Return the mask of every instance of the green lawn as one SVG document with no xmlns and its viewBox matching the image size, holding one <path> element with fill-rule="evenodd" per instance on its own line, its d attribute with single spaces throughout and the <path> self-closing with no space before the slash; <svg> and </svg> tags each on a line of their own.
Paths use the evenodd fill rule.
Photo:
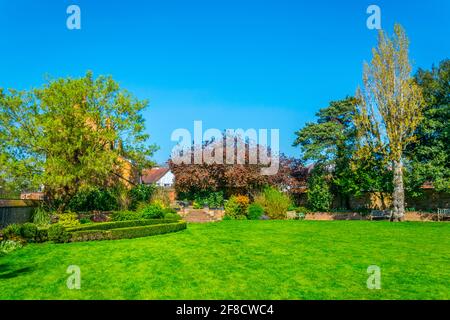
<svg viewBox="0 0 450 320">
<path fill-rule="evenodd" d="M 136 239 L 62 244 L 33 244 L 0 259 L 0 299 L 450 299 L 450 224 L 410 222 L 397 223 L 360 221 L 225 221 L 220 223 L 200 224 L 190 224 L 187 230 L 176 233 Z M 381 269 L 382 288 L 378 290 L 368 290 L 366 285 L 368 265 L 378 265 Z M 66 285 L 67 276 L 66 270 L 69 265 L 78 265 L 81 269 L 81 290 L 69 290 Z"/>
</svg>

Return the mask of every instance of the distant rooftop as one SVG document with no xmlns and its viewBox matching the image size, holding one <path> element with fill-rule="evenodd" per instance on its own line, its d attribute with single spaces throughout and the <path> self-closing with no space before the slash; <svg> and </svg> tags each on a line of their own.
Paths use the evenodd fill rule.
<svg viewBox="0 0 450 320">
<path fill-rule="evenodd" d="M 155 168 L 148 169 L 144 169 L 142 173 L 142 183 L 149 184 L 155 183 L 160 179 L 168 172 L 169 172 L 169 168 L 165 167 L 153 167 Z"/>
</svg>

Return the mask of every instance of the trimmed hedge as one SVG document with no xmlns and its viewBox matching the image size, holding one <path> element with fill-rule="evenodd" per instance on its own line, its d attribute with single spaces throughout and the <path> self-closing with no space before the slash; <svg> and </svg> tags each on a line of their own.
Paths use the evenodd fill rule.
<svg viewBox="0 0 450 320">
<path fill-rule="evenodd" d="M 145 225 L 126 227 L 121 227 L 111 228 L 111 225 L 106 230 L 103 226 L 101 229 L 97 228 L 96 229 L 78 228 L 76 229 L 82 229 L 77 231 L 70 231 L 70 242 L 98 240 L 108 240 L 125 239 L 150 236 L 174 232 L 186 229 L 187 225 L 185 221 L 168 222 L 161 224 L 155 224 L 153 220 L 139 220 L 134 222 L 148 223 Z M 97 227 L 103 224 L 103 223 L 97 225 Z M 131 221 L 123 221 L 127 223 Z"/>
<path fill-rule="evenodd" d="M 143 226 L 158 224 L 164 224 L 177 222 L 179 220 L 171 219 L 142 219 L 138 220 L 118 221 L 110 222 L 98 223 L 82 225 L 77 227 L 67 228 L 67 231 L 72 232 L 80 231 L 95 230 L 108 230 L 112 229 L 132 227 Z"/>
<path fill-rule="evenodd" d="M 61 243 L 68 242 L 70 238 L 70 234 L 69 234 L 64 226 L 58 223 L 51 225 L 48 230 L 48 240 L 52 241 L 56 243 Z"/>
<path fill-rule="evenodd" d="M 138 220 L 143 218 L 140 212 L 132 211 L 115 211 L 110 215 L 111 221 L 123 221 Z"/>
</svg>

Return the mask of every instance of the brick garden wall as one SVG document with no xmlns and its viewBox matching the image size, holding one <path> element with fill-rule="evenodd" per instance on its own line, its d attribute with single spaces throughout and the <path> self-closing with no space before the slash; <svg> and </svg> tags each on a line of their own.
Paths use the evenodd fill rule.
<svg viewBox="0 0 450 320">
<path fill-rule="evenodd" d="M 438 192 L 428 189 L 424 190 L 424 194 L 420 197 L 416 198 L 410 198 L 410 197 L 406 199 L 406 207 L 410 208 L 414 208 L 417 210 L 425 210 L 434 211 L 439 208 L 450 208 L 450 194 L 446 193 Z"/>
<path fill-rule="evenodd" d="M 405 202 L 405 207 L 423 211 L 435 211 L 439 208 L 450 208 L 450 194 L 447 193 L 437 192 L 431 189 L 423 190 L 423 195 L 415 198 L 410 197 L 406 197 Z M 380 193 L 367 193 L 358 197 L 350 197 L 349 202 L 351 210 L 356 210 L 362 208 L 379 209 L 383 209 Z M 337 198 L 333 200 L 332 209 L 346 208 L 344 199 Z M 387 208 L 391 207 L 392 203 L 392 199 L 390 194 L 383 194 L 384 202 Z M 306 206 L 306 200 L 304 202 Z"/>
</svg>

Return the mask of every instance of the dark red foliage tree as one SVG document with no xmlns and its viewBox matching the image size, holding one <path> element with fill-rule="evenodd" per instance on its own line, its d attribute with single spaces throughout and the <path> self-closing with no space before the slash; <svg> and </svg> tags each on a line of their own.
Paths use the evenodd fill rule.
<svg viewBox="0 0 450 320">
<path fill-rule="evenodd" d="M 194 147 L 192 147 L 191 163 L 176 164 L 173 160 L 169 160 L 169 166 L 172 172 L 175 176 L 175 188 L 178 193 L 188 193 L 193 194 L 206 191 L 223 191 L 226 197 L 235 194 L 240 194 L 253 196 L 267 185 L 274 185 L 284 191 L 292 193 L 300 192 L 306 184 L 306 179 L 307 171 L 299 159 L 290 158 L 283 155 L 280 156 L 280 166 L 277 174 L 273 175 L 261 175 L 261 169 L 265 165 L 257 164 L 249 164 L 249 150 L 256 151 L 259 146 L 245 142 L 245 164 L 227 164 L 226 161 L 222 164 L 212 163 L 214 164 L 194 164 Z M 215 142 L 206 142 L 202 147 L 203 150 Z M 225 148 L 223 148 L 223 155 L 225 159 Z M 235 160 L 237 157 L 237 152 L 235 149 Z"/>
</svg>

